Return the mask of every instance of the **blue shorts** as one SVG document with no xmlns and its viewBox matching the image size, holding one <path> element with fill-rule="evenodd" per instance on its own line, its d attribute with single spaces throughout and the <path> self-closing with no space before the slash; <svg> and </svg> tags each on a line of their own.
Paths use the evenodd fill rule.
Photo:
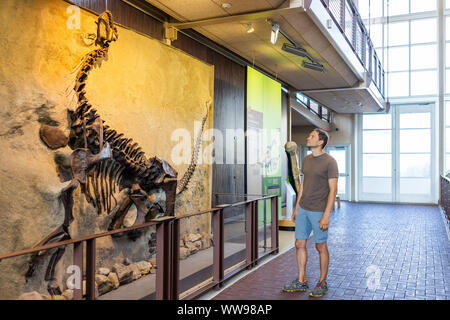
<svg viewBox="0 0 450 320">
<path fill-rule="evenodd" d="M 298 206 L 298 211 L 297 216 L 295 222 L 295 239 L 308 239 L 312 229 L 313 231 L 313 238 L 315 243 L 323 243 L 327 241 L 328 235 L 328 228 L 325 232 L 319 228 L 320 221 L 324 212 L 315 212 L 306 210 Z"/>
</svg>

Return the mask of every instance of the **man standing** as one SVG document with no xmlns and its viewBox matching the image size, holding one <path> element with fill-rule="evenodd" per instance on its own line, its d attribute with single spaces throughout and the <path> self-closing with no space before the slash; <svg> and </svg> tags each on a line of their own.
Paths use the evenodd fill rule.
<svg viewBox="0 0 450 320">
<path fill-rule="evenodd" d="M 298 278 L 291 283 L 283 287 L 283 291 L 290 292 L 305 291 L 309 288 L 306 279 L 307 252 L 306 243 L 312 229 L 315 244 L 320 257 L 320 278 L 315 287 L 309 294 L 313 297 L 320 297 L 329 292 L 326 281 L 329 261 L 329 254 L 326 242 L 328 237 L 329 217 L 333 208 L 337 191 L 338 173 L 338 168 L 336 160 L 328 154 L 323 152 L 323 148 L 327 145 L 328 139 L 328 135 L 324 130 L 318 129 L 314 129 L 308 137 L 306 145 L 313 152 L 303 159 L 301 172 L 303 176 L 297 198 L 295 209 L 291 218 L 295 223 L 295 239 L 296 253 L 298 268 Z"/>
</svg>

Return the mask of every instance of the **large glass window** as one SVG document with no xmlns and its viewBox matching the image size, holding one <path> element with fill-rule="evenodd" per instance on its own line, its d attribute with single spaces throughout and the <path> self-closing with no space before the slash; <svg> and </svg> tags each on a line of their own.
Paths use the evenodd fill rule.
<svg viewBox="0 0 450 320">
<path fill-rule="evenodd" d="M 366 26 L 370 33 L 374 46 L 387 74 L 387 95 L 391 98 L 404 98 L 412 96 L 422 96 L 436 97 L 438 93 L 438 35 L 437 0 L 391 0 L 388 7 L 386 0 L 382 0 L 382 15 L 375 19 L 371 12 L 379 12 L 379 2 L 374 3 L 370 0 L 357 0 L 358 5 L 370 13 L 371 20 L 363 17 Z M 446 20 L 447 37 L 450 49 L 450 20 Z M 450 83 L 446 87 L 450 94 Z M 388 16 L 392 18 L 388 22 Z M 448 67 L 450 71 L 450 61 Z"/>
</svg>

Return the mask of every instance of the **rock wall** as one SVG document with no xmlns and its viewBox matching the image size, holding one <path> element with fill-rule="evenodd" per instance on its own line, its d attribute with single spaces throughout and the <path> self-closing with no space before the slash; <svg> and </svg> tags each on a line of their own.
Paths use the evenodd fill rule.
<svg viewBox="0 0 450 320">
<path fill-rule="evenodd" d="M 67 11 L 69 4 L 61 0 L 1 0 L 0 5 L 0 61 L 0 164 L 0 254 L 32 247 L 63 223 L 64 215 L 59 193 L 67 184 L 58 175 L 56 164 L 66 161 L 72 150 L 68 147 L 56 150 L 49 149 L 39 138 L 39 130 L 42 124 L 56 126 L 68 135 L 67 109 L 75 107 L 71 90 L 75 76 L 72 71 L 84 55 L 94 49 L 88 35 L 96 32 L 96 16 L 81 9 L 79 29 L 69 27 L 68 21 L 73 13 Z M 175 164 L 171 154 L 178 141 L 170 140 L 174 130 L 182 128 L 191 134 L 191 143 L 194 143 L 194 121 L 201 121 L 205 113 L 205 102 L 213 100 L 213 67 L 163 43 L 119 26 L 119 40 L 111 44 L 108 56 L 95 66 L 89 77 L 86 88 L 87 97 L 110 127 L 139 143 L 148 157 L 158 156 L 168 161 L 177 171 L 180 180 L 190 163 Z M 97 241 L 97 266 L 110 268 L 128 258 L 134 261 L 148 260 L 151 256 L 149 247 L 154 229 L 149 228 L 134 237 L 102 238 Z M 14 299 L 24 292 L 36 291 L 46 293 L 44 274 L 50 255 L 40 263 L 33 277 L 27 283 L 24 278 L 30 255 L 0 261 L 0 299 Z M 211 201 L 211 165 L 199 163 L 186 192 L 176 198 L 175 214 L 179 216 L 209 208 Z M 78 188 L 74 194 L 74 221 L 71 226 L 72 237 L 104 231 L 110 217 L 97 214 L 97 210 L 87 202 Z M 210 231 L 210 215 L 205 215 L 182 224 L 181 235 Z M 63 287 L 67 276 L 66 267 L 72 263 L 72 247 L 68 246 L 57 270 L 57 278 Z M 201 152 L 203 159 L 209 159 L 208 146 L 212 143 L 204 140 Z M 206 125 L 206 129 L 212 128 L 212 105 Z"/>
</svg>

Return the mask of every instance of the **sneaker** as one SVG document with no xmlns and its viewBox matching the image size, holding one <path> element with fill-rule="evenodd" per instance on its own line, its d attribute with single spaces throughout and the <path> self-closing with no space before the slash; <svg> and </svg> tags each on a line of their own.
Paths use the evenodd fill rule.
<svg viewBox="0 0 450 320">
<path fill-rule="evenodd" d="M 282 286 L 284 287 L 281 289 L 286 292 L 303 292 L 307 291 L 308 287 L 306 280 L 304 283 L 303 283 L 297 280 L 299 279 L 294 279 L 291 284 Z"/>
<path fill-rule="evenodd" d="M 324 295 L 328 293 L 328 289 L 326 280 L 321 281 L 323 282 L 318 282 L 315 288 L 310 292 L 310 296 L 313 297 L 321 297 Z"/>
</svg>

